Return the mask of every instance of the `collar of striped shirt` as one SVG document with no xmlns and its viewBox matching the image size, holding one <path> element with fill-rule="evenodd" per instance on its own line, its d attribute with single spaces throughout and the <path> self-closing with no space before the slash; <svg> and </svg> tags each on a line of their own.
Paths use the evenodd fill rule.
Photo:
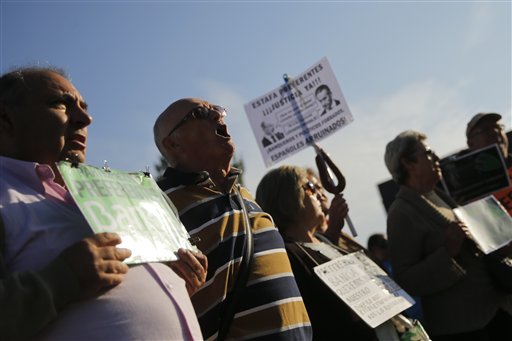
<svg viewBox="0 0 512 341">
<path fill-rule="evenodd" d="M 182 185 L 197 185 L 209 180 L 209 176 L 208 172 L 204 171 L 198 173 L 188 172 L 184 172 L 171 167 L 168 167 L 165 171 L 162 177 L 158 180 L 158 184 L 163 188 L 169 188 L 176 187 Z M 241 174 L 243 172 L 237 168 L 231 167 L 228 177 L 235 177 Z"/>
</svg>

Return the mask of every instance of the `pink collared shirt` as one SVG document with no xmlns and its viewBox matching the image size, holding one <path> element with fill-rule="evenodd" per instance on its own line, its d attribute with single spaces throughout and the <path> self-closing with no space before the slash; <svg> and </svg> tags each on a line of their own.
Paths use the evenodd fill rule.
<svg viewBox="0 0 512 341">
<path fill-rule="evenodd" d="M 183 280 L 164 264 L 155 263 L 132 266 L 122 283 L 96 298 L 77 302 L 66 307 L 58 316 L 37 338 L 52 340 L 73 340 L 77 339 L 98 340 L 202 340 L 200 328 Z M 48 165 L 40 165 L 36 163 L 17 160 L 0 156 L 0 214 L 4 224 L 6 248 L 3 256 L 9 272 L 36 271 L 40 270 L 59 255 L 62 250 L 92 233 L 85 219 L 65 188 L 54 182 L 54 173 Z"/>
<path fill-rule="evenodd" d="M 48 198 L 53 198 L 61 201 L 66 204 L 71 205 L 75 205 L 74 201 L 71 196 L 69 192 L 62 186 L 54 181 L 55 179 L 55 175 L 52 169 L 49 165 L 41 164 L 35 164 L 35 171 L 42 183 L 44 188 L 45 194 Z"/>
</svg>

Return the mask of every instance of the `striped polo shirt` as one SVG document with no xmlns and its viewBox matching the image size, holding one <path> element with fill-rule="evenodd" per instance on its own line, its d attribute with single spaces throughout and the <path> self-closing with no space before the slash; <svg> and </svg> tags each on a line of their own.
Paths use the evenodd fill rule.
<svg viewBox="0 0 512 341">
<path fill-rule="evenodd" d="M 192 238 L 200 237 L 196 245 L 208 258 L 208 272 L 206 283 L 191 299 L 197 314 L 203 335 L 208 340 L 216 339 L 227 294 L 231 291 L 241 259 L 245 238 L 243 213 L 234 186 L 240 171 L 233 169 L 228 176 L 230 183 L 230 191 L 226 194 L 217 188 L 206 172 L 197 174 L 183 173 L 169 167 L 158 184 L 167 194 L 177 208 L 181 220 Z M 227 339 L 246 340 L 266 339 L 279 340 L 310 340 L 312 336 L 311 325 L 301 296 L 291 269 L 282 238 L 275 227 L 272 218 L 257 205 L 247 190 L 242 187 L 241 192 L 250 218 L 254 239 L 254 254 L 249 277 L 242 298 L 237 302 L 235 317 L 227 335 Z"/>
</svg>

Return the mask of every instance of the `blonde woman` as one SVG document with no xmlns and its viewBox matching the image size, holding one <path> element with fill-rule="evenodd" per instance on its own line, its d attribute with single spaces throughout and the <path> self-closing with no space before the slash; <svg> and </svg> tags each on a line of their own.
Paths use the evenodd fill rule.
<svg viewBox="0 0 512 341">
<path fill-rule="evenodd" d="M 256 194 L 256 200 L 263 210 L 271 214 L 277 227 L 285 240 L 285 245 L 295 277 L 311 320 L 314 340 L 329 340 L 333 339 L 344 340 L 372 341 L 377 340 L 374 330 L 368 326 L 347 306 L 314 274 L 313 267 L 345 254 L 339 247 L 316 233 L 325 227 L 325 217 L 322 207 L 322 194 L 308 178 L 306 171 L 300 167 L 290 166 L 282 166 L 268 172 L 262 179 L 258 186 Z"/>
</svg>

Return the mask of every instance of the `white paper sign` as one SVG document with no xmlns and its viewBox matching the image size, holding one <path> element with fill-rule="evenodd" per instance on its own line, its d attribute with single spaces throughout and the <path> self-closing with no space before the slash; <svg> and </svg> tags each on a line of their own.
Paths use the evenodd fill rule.
<svg viewBox="0 0 512 341">
<path fill-rule="evenodd" d="M 332 290 L 366 323 L 371 327 L 374 328 L 413 305 L 415 301 L 402 289 L 379 267 L 361 251 L 353 253 L 337 258 L 314 268 L 315 272 L 326 285 Z"/>
<path fill-rule="evenodd" d="M 484 198 L 454 209 L 454 212 L 458 218 L 466 224 L 474 240 L 485 254 L 489 254 L 512 241 L 512 218 L 499 202 L 492 196 L 488 196 Z"/>
<path fill-rule="evenodd" d="M 328 60 L 325 57 L 299 75 L 280 86 L 248 103 L 244 107 L 266 166 L 279 162 L 312 144 L 332 134 L 353 121 L 352 116 Z"/>
</svg>

